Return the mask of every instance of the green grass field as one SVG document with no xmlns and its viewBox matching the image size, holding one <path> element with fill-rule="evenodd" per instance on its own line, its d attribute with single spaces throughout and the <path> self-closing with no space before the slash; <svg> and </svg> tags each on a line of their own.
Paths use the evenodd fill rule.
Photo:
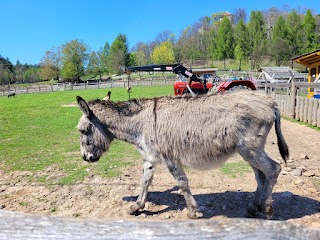
<svg viewBox="0 0 320 240">
<path fill-rule="evenodd" d="M 43 93 L 18 95 L 14 98 L 0 97 L 0 166 L 2 170 L 6 172 L 17 171 L 28 171 L 35 172 L 42 171 L 41 177 L 35 177 L 29 180 L 49 184 L 69 184 L 82 181 L 87 174 L 88 167 L 95 174 L 105 177 L 111 177 L 119 175 L 124 166 L 129 166 L 134 162 L 139 160 L 140 156 L 133 146 L 117 140 L 113 142 L 108 152 L 104 154 L 100 161 L 90 165 L 82 160 L 80 152 L 79 141 L 79 134 L 76 126 L 82 114 L 76 104 L 76 96 L 79 95 L 85 99 L 90 100 L 104 97 L 108 90 L 112 91 L 111 99 L 114 101 L 127 100 L 129 95 L 124 88 L 115 88 L 111 89 L 101 89 L 74 91 Z M 156 96 L 173 94 L 173 86 L 158 86 L 156 87 L 134 87 L 130 98 L 152 97 Z M 63 177 L 56 180 L 46 180 L 45 171 L 50 167 L 61 169 Z"/>
<path fill-rule="evenodd" d="M 18 95 L 14 98 L 0 97 L 0 166 L 6 172 L 19 170 L 22 171 L 40 171 L 45 169 L 50 166 L 55 166 L 64 170 L 65 177 L 59 180 L 59 183 L 64 184 L 80 181 L 86 176 L 88 165 L 81 158 L 79 143 L 79 136 L 76 126 L 81 115 L 80 111 L 76 106 L 76 96 L 79 95 L 88 100 L 105 97 L 107 89 L 100 89 L 98 90 L 88 90 L 45 93 Z M 99 163 L 90 165 L 97 174 L 104 176 L 114 176 L 120 173 L 120 169 L 125 166 L 140 158 L 138 154 L 133 146 L 119 141 L 114 141 L 108 153 L 104 155 Z M 173 93 L 172 86 L 159 87 L 138 87 L 134 88 L 131 94 L 131 98 L 149 97 L 161 95 L 168 95 Z M 128 100 L 128 94 L 124 88 L 108 89 L 112 91 L 112 101 Z"/>
</svg>

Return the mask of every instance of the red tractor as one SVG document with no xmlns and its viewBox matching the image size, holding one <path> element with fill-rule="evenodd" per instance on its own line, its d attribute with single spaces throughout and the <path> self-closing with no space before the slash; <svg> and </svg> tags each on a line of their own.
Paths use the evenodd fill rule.
<svg viewBox="0 0 320 240">
<path fill-rule="evenodd" d="M 217 91 L 221 92 L 226 91 L 238 90 L 243 89 L 247 89 L 256 90 L 256 87 L 253 81 L 248 77 L 244 78 L 238 77 L 232 77 L 228 79 L 230 80 L 220 82 L 218 86 L 217 87 Z"/>
<path fill-rule="evenodd" d="M 216 91 L 222 92 L 225 91 L 239 89 L 249 89 L 256 90 L 255 84 L 251 80 L 246 78 L 244 79 L 238 78 L 240 79 L 231 78 L 230 80 L 221 82 L 220 78 L 215 75 L 216 69 L 212 68 L 206 69 L 197 69 L 189 70 L 181 64 L 177 63 L 177 64 L 152 65 L 128 67 L 123 68 L 127 75 L 130 75 L 131 72 L 143 71 L 148 72 L 156 72 L 154 71 L 162 72 L 169 71 L 175 73 L 179 75 L 180 80 L 174 83 L 174 95 L 178 96 L 189 93 L 193 95 L 201 94 L 205 94 L 212 90 L 216 87 Z"/>
</svg>

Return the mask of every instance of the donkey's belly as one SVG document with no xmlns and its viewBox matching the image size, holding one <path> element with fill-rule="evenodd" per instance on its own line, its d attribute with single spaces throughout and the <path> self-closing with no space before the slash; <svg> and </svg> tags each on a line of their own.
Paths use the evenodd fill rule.
<svg viewBox="0 0 320 240">
<path fill-rule="evenodd" d="M 218 155 L 216 154 L 212 154 L 208 153 L 206 154 L 202 153 L 198 153 L 190 154 L 187 156 L 185 156 L 180 160 L 183 165 L 193 168 L 201 170 L 206 170 L 214 168 L 217 168 L 223 165 L 227 160 L 234 153 L 232 150 L 231 152 Z"/>
</svg>

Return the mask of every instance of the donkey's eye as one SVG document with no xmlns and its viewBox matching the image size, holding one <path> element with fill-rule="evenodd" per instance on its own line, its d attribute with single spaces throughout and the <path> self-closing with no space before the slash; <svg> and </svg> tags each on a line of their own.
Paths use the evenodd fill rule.
<svg viewBox="0 0 320 240">
<path fill-rule="evenodd" d="M 85 134 L 86 132 L 86 131 L 81 129 L 81 130 L 78 131 L 82 134 Z"/>
</svg>

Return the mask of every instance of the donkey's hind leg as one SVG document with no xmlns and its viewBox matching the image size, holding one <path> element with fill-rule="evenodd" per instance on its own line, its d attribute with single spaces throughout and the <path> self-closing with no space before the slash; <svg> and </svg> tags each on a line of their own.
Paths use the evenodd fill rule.
<svg viewBox="0 0 320 240">
<path fill-rule="evenodd" d="M 146 202 L 148 189 L 152 181 L 154 174 L 154 169 L 155 167 L 153 163 L 149 161 L 145 160 L 144 159 L 143 168 L 143 175 L 141 179 L 141 184 L 140 182 L 141 188 L 140 193 L 137 200 L 134 204 L 130 206 L 129 213 L 132 215 L 137 215 L 139 210 L 144 208 Z"/>
<path fill-rule="evenodd" d="M 188 210 L 188 212 L 187 216 L 192 219 L 197 218 L 197 204 L 194 198 L 191 193 L 190 188 L 189 190 L 188 180 L 186 175 L 180 163 L 174 162 L 167 160 L 166 159 L 166 164 L 170 172 L 176 180 L 177 184 L 181 191 L 185 199 Z"/>
<path fill-rule="evenodd" d="M 255 217 L 257 212 L 261 212 L 262 211 L 261 196 L 266 179 L 266 178 L 263 172 L 252 166 L 251 167 L 253 168 L 255 175 L 255 176 L 257 183 L 257 190 L 256 190 L 254 199 L 252 203 L 248 208 L 247 211 L 249 215 L 247 216 L 250 217 Z"/>
<path fill-rule="evenodd" d="M 273 188 L 277 181 L 278 176 L 281 170 L 281 166 L 270 158 L 263 149 L 240 151 L 240 153 L 244 159 L 250 163 L 250 164 L 255 170 L 258 186 L 255 198 L 253 204 L 249 207 L 248 211 L 251 215 L 255 216 L 254 211 L 259 210 L 263 213 L 267 219 L 270 219 L 273 215 L 274 212 L 272 204 L 272 194 Z"/>
</svg>

